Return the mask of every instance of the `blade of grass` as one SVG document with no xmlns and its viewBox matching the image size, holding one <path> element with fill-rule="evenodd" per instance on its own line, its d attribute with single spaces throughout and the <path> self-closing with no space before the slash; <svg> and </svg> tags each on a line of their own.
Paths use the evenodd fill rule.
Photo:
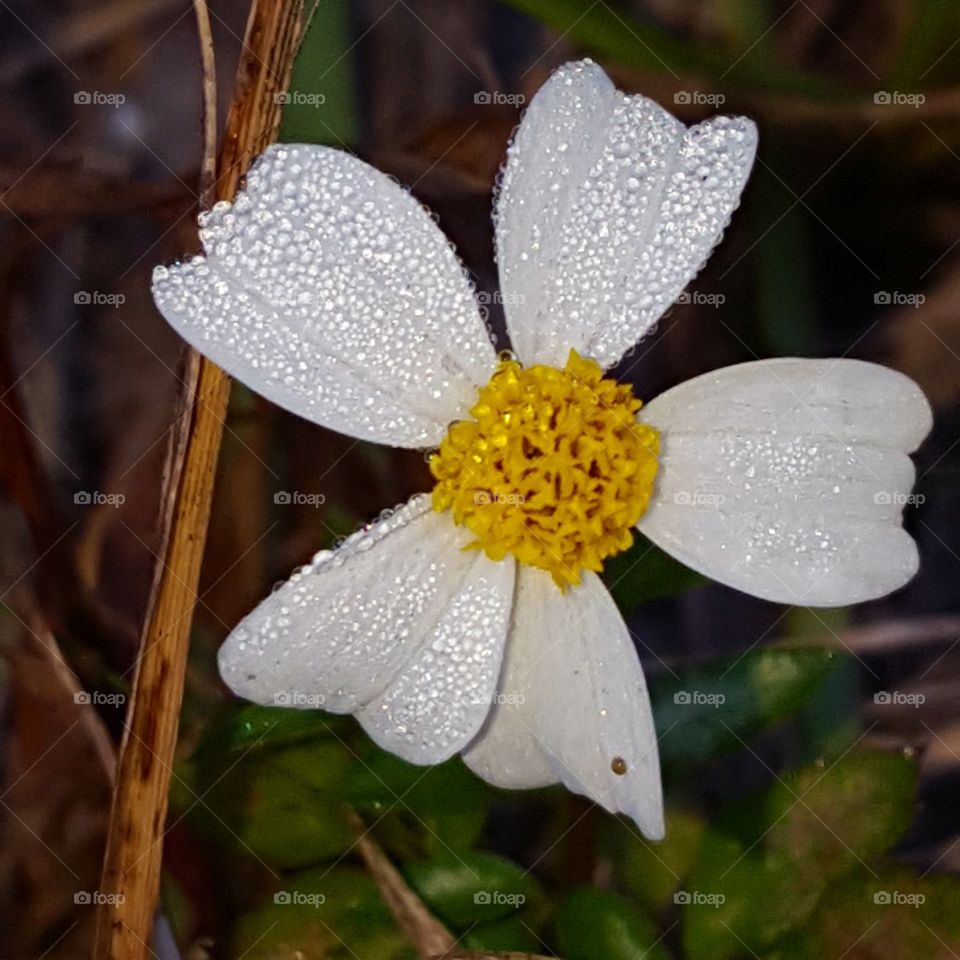
<svg viewBox="0 0 960 960">
<path fill-rule="evenodd" d="M 725 89 L 762 89 L 767 92 L 790 93 L 830 98 L 834 93 L 830 85 L 814 76 L 762 59 L 767 46 L 758 44 L 742 53 L 709 49 L 677 38 L 655 25 L 638 19 L 607 4 L 582 0 L 505 0 L 509 5 L 554 28 L 561 36 L 575 41 L 593 55 L 645 72 L 670 75 L 680 86 L 695 84 L 698 88 L 705 79 L 722 83 Z"/>
<path fill-rule="evenodd" d="M 209 517 L 215 469 L 229 393 L 229 381 L 224 372 L 201 357 L 181 469 L 169 540 L 156 598 L 144 630 L 120 760 L 100 890 L 110 902 L 101 905 L 97 925 L 95 960 L 143 960 L 148 955 L 159 890 L 164 825 L 182 695 L 190 628 Z M 288 80 L 302 16 L 302 0 L 253 0 L 219 163 L 215 196 L 231 200 L 251 160 L 274 138 L 280 121 L 278 98 Z M 213 102 L 208 74 L 205 78 L 205 103 Z M 203 55 L 207 73 L 211 62 L 208 50 Z"/>
</svg>

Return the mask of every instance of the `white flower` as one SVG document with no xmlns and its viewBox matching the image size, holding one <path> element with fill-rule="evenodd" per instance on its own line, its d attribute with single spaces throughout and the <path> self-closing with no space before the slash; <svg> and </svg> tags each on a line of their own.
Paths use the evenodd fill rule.
<svg viewBox="0 0 960 960">
<path fill-rule="evenodd" d="M 631 818 L 653 839 L 664 833 L 657 745 L 646 687 L 631 635 L 597 574 L 605 557 L 629 545 L 633 525 L 682 562 L 726 584 L 777 602 L 829 606 L 875 598 L 904 584 L 918 568 L 916 547 L 899 522 L 915 474 L 909 456 L 931 427 L 930 409 L 917 387 L 900 374 L 861 361 L 780 359 L 722 368 L 669 390 L 637 413 L 632 391 L 600 378 L 663 314 L 702 265 L 734 210 L 752 164 L 757 135 L 749 119 L 718 117 L 688 129 L 651 100 L 617 92 L 600 68 L 586 60 L 558 70 L 533 99 L 511 146 L 495 215 L 501 290 L 517 362 L 497 359 L 463 269 L 428 213 L 394 181 L 346 153 L 318 146 L 275 145 L 256 163 L 234 204 L 218 204 L 201 223 L 205 255 L 154 274 L 154 297 L 165 318 L 194 346 L 252 388 L 296 414 L 352 436 L 395 446 L 433 448 L 434 499 L 422 495 L 315 559 L 247 616 L 220 650 L 220 672 L 237 695 L 266 704 L 316 705 L 354 715 L 377 743 L 413 763 L 435 764 L 459 752 L 478 775 L 499 786 L 523 789 L 557 782 Z"/>
</svg>

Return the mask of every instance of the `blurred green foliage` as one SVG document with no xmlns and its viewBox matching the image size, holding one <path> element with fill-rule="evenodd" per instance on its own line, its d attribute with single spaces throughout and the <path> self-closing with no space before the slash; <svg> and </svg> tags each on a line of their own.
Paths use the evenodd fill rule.
<svg viewBox="0 0 960 960">
<path fill-rule="evenodd" d="M 683 946 L 691 960 L 741 957 L 746 947 L 760 955 L 772 950 L 775 957 L 786 941 L 795 950 L 797 940 L 808 935 L 810 915 L 832 899 L 834 889 L 849 884 L 851 875 L 857 875 L 878 920 L 893 904 L 872 901 L 873 893 L 886 893 L 883 857 L 910 823 L 916 772 L 912 760 L 900 755 L 848 754 L 830 762 L 824 761 L 776 781 L 774 785 L 727 809 L 703 835 L 684 895 Z M 935 956 L 939 948 L 935 939 L 920 956 Z M 870 801 L 869 816 L 863 815 L 866 797 Z"/>
<path fill-rule="evenodd" d="M 317 143 L 346 148 L 356 143 L 357 131 L 354 62 L 349 54 L 352 46 L 349 5 L 345 0 L 321 0 L 315 6 L 294 65 L 284 106 L 279 138 L 284 143 Z"/>
<path fill-rule="evenodd" d="M 763 35 L 769 25 L 763 0 L 748 0 L 735 6 L 748 8 L 745 16 L 728 1 L 726 22 L 735 28 L 730 31 L 731 50 L 721 50 L 679 39 L 669 32 L 604 3 L 591 3 L 580 0 L 507 0 L 508 4 L 555 28 L 561 34 L 574 40 L 595 56 L 636 69 L 676 77 L 682 73 L 722 79 L 728 87 L 762 88 L 771 91 L 822 96 L 836 95 L 833 85 L 764 57 Z"/>
<path fill-rule="evenodd" d="M 558 907 L 555 934 L 558 953 L 568 960 L 595 960 L 599 957 L 611 960 L 635 960 L 638 956 L 650 960 L 667 960 L 668 955 L 660 943 L 662 936 L 655 923 L 626 899 L 616 894 L 592 887 L 581 887 L 569 894 Z"/>
<path fill-rule="evenodd" d="M 787 719 L 804 704 L 837 666 L 839 658 L 834 652 L 816 649 L 761 649 L 733 658 L 689 667 L 674 675 L 661 677 L 651 686 L 653 709 L 660 740 L 661 761 L 664 767 L 689 766 L 721 753 L 743 747 L 745 738 L 762 729 L 772 727 Z"/>
<path fill-rule="evenodd" d="M 483 848 L 489 811 L 505 799 L 532 810 L 564 802 L 560 789 L 506 795 L 477 780 L 458 759 L 428 769 L 411 766 L 372 745 L 352 720 L 306 711 L 244 705 L 229 711 L 207 734 L 181 772 L 186 787 L 173 794 L 174 810 L 220 850 L 226 874 L 244 861 L 264 875 L 262 901 L 249 906 L 235 932 L 234 955 L 274 959 L 295 948 L 306 957 L 413 956 L 371 882 L 357 865 L 346 811 L 356 809 L 428 907 L 471 949 L 544 952 L 547 947 L 568 960 L 622 960 L 638 956 L 721 960 L 751 956 L 802 960 L 839 948 L 854 925 L 889 924 L 925 897 L 924 921 L 946 942 L 959 945 L 955 910 L 960 904 L 960 883 L 942 877 L 921 879 L 888 859 L 911 820 L 917 771 L 910 756 L 845 750 L 794 771 L 770 776 L 770 785 L 738 798 L 709 820 L 692 809 L 669 808 L 666 840 L 654 845 L 642 839 L 631 822 L 590 810 L 596 842 L 588 855 L 608 879 L 604 888 L 564 883 Z M 651 683 L 669 789 L 694 782 L 703 765 L 732 750 L 750 750 L 753 737 L 792 719 L 826 690 L 848 659 L 827 650 L 802 648 L 762 650 L 678 670 Z M 933 957 L 938 939 L 902 932 L 902 956 Z"/>
<path fill-rule="evenodd" d="M 535 879 L 518 865 L 493 854 L 476 851 L 466 851 L 456 855 L 450 854 L 434 860 L 409 863 L 405 869 L 406 878 L 435 914 L 454 930 L 464 930 L 478 923 L 491 923 L 513 915 L 521 909 L 530 910 L 541 895 Z"/>
<path fill-rule="evenodd" d="M 626 551 L 611 558 L 604 566 L 604 579 L 620 609 L 625 615 L 643 602 L 677 595 L 708 582 L 705 578 L 685 566 L 657 547 L 640 533 L 635 532 L 633 545 Z"/>
</svg>

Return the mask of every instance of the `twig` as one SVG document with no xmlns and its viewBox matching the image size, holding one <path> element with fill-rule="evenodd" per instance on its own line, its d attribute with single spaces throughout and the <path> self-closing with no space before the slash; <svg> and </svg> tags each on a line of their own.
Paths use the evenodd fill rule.
<svg viewBox="0 0 960 960">
<path fill-rule="evenodd" d="M 456 945 L 456 939 L 431 912 L 406 882 L 370 835 L 367 827 L 356 814 L 351 814 L 351 822 L 358 834 L 357 847 L 383 898 L 400 927 L 410 940 L 422 960 L 449 955 Z"/>
<path fill-rule="evenodd" d="M 379 890 L 382 897 L 400 927 L 410 940 L 422 960 L 555 960 L 539 955 L 513 951 L 493 952 L 458 949 L 456 940 L 409 886 L 378 845 L 359 816 L 351 810 L 349 819 L 358 836 L 356 846 Z"/>
<path fill-rule="evenodd" d="M 189 438 L 186 448 L 170 539 L 154 609 L 144 631 L 118 771 L 107 848 L 100 889 L 116 895 L 100 907 L 95 960 L 143 960 L 148 953 L 158 896 L 167 798 L 177 734 L 190 628 L 208 522 L 215 468 L 229 393 L 229 380 L 219 368 L 201 358 Z M 288 79 L 302 12 L 302 0 L 253 0 L 220 162 L 217 196 L 230 200 L 253 157 L 274 137 L 279 123 L 278 97 Z"/>
<path fill-rule="evenodd" d="M 200 196 L 201 206 L 205 208 L 209 206 L 212 200 L 216 184 L 217 106 L 217 86 L 214 48 L 209 11 L 206 0 L 194 0 L 194 5 L 200 48 L 203 77 L 202 83 L 203 93 L 203 148 L 200 178 Z"/>
<path fill-rule="evenodd" d="M 84 693 L 77 676 L 65 660 L 56 639 L 39 609 L 30 609 L 29 622 L 24 624 L 23 647 L 19 654 L 28 665 L 33 677 L 43 677 L 45 685 L 57 693 L 66 692 L 65 702 L 73 701 L 77 707 L 75 714 L 77 724 L 84 735 L 105 781 L 110 785 L 114 784 L 116 769 L 116 753 L 109 731 L 98 711 L 86 698 L 76 696 Z M 97 772 L 90 770 L 91 777 Z"/>
<path fill-rule="evenodd" d="M 835 635 L 827 635 L 823 639 L 825 645 L 854 651 L 858 654 L 885 653 L 905 647 L 913 649 L 923 645 L 954 644 L 960 642 L 960 615 L 930 615 L 920 617 L 881 621 L 851 627 Z"/>
</svg>

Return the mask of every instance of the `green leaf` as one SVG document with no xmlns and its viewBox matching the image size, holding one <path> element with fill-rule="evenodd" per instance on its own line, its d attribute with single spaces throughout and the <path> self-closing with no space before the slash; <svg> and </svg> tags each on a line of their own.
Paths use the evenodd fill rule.
<svg viewBox="0 0 960 960">
<path fill-rule="evenodd" d="M 850 754 L 834 764 L 814 765 L 778 781 L 767 795 L 760 827 L 766 834 L 766 848 L 791 858 L 814 862 L 822 873 L 833 876 L 864 861 L 868 861 L 889 850 L 903 834 L 911 821 L 916 784 L 916 764 L 909 756 L 889 753 Z"/>
<path fill-rule="evenodd" d="M 264 751 L 300 742 L 330 736 L 333 731 L 341 732 L 344 728 L 344 720 L 320 710 L 306 710 L 259 706 L 254 704 L 247 704 L 228 713 L 226 717 L 208 732 L 200 751 L 218 753 L 246 753 L 253 750 Z"/>
<path fill-rule="evenodd" d="M 751 734 L 782 722 L 798 710 L 844 659 L 833 651 L 811 648 L 795 649 L 768 649 L 747 653 L 735 659 L 725 659 L 687 670 L 675 677 L 661 676 L 653 686 L 653 711 L 660 737 L 660 755 L 664 764 L 688 765 L 727 750 L 737 750 Z"/>
<path fill-rule="evenodd" d="M 654 545 L 639 532 L 635 532 L 633 545 L 626 551 L 610 559 L 604 566 L 604 579 L 622 613 L 627 614 L 641 603 L 680 594 L 709 582 L 702 575 L 688 568 Z"/>
<path fill-rule="evenodd" d="M 291 143 L 318 143 L 336 146 L 348 146 L 356 141 L 357 131 L 354 79 L 353 41 L 347 0 L 321 0 L 309 25 L 294 63 L 279 133 L 279 141 Z"/>
<path fill-rule="evenodd" d="M 339 867 L 332 870 L 322 868 L 301 873 L 278 882 L 278 889 L 267 902 L 242 917 L 236 927 L 232 942 L 231 957 L 249 960 L 286 960 L 292 956 L 302 960 L 354 960 L 358 957 L 376 957 L 380 960 L 397 960 L 414 957 L 409 942 L 397 929 L 372 880 L 361 870 Z"/>
<path fill-rule="evenodd" d="M 340 805 L 318 801 L 310 792 L 289 782 L 269 781 L 255 785 L 254 799 L 239 834 L 242 845 L 251 855 L 283 868 L 295 868 L 332 859 L 349 850 L 354 838 Z"/>
<path fill-rule="evenodd" d="M 815 765 L 783 778 L 766 791 L 737 803 L 723 821 L 732 833 L 708 832 L 703 840 L 684 895 L 683 942 L 691 960 L 724 960 L 769 949 L 781 938 L 811 926 L 810 917 L 831 883 L 849 873 L 863 870 L 896 842 L 910 820 L 915 779 L 914 764 L 908 758 L 891 754 L 864 754 L 845 757 L 831 766 Z"/>
<path fill-rule="evenodd" d="M 660 944 L 661 935 L 650 919 L 635 909 L 624 899 L 612 893 L 591 887 L 581 887 L 570 894 L 561 904 L 557 912 L 555 928 L 558 955 L 568 960 L 639 960 L 667 960 L 666 949 Z"/>
<path fill-rule="evenodd" d="M 463 944 L 467 949 L 488 952 L 514 952 L 537 953 L 542 951 L 542 943 L 534 932 L 529 918 L 525 918 L 522 911 L 510 917 L 489 923 L 480 923 L 470 928 L 463 938 Z"/>
<path fill-rule="evenodd" d="M 831 86 L 810 75 L 770 62 L 763 57 L 764 47 L 760 44 L 740 59 L 731 52 L 696 46 L 676 38 L 660 28 L 639 20 L 604 3 L 592 3 L 588 0 L 507 0 L 510 5 L 553 27 L 566 38 L 573 39 L 594 54 L 643 71 L 669 75 L 692 74 L 713 77 L 728 87 L 754 88 L 759 86 L 770 91 L 829 95 Z"/>
<path fill-rule="evenodd" d="M 353 765 L 346 786 L 346 800 L 364 813 L 378 819 L 378 833 L 387 848 L 397 854 L 408 856 L 439 856 L 471 847 L 480 836 L 486 821 L 491 795 L 486 785 L 471 773 L 458 757 L 439 765 L 427 768 L 409 764 L 378 748 L 360 752 L 360 762 Z"/>
<path fill-rule="evenodd" d="M 669 809 L 666 813 L 666 833 L 663 841 L 654 844 L 643 839 L 632 824 L 620 818 L 604 818 L 604 849 L 613 859 L 617 876 L 625 889 L 638 898 L 641 904 L 654 912 L 659 912 L 672 902 L 674 893 L 683 885 L 695 860 L 705 827 L 704 823 L 697 815 Z"/>
<path fill-rule="evenodd" d="M 469 809 L 453 810 L 426 814 L 420 819 L 426 832 L 425 841 L 425 852 L 431 856 L 440 856 L 460 850 L 471 849 L 480 839 L 489 813 L 489 805 L 485 797 L 480 799 Z"/>
<path fill-rule="evenodd" d="M 758 953 L 774 943 L 780 936 L 799 925 L 810 915 L 826 883 L 813 861 L 795 862 L 781 855 L 769 855 L 759 847 L 752 848 L 729 836 L 711 831 L 703 839 L 696 865 L 685 889 L 674 894 L 675 900 L 682 905 L 682 940 L 689 960 L 726 960 Z"/>
<path fill-rule="evenodd" d="M 914 871 L 901 867 L 886 867 L 876 874 L 860 869 L 828 888 L 807 925 L 802 939 L 791 937 L 779 945 L 769 960 L 821 960 L 825 957 L 881 957 L 885 960 L 953 960 L 960 952 L 960 884 L 955 877 L 930 875 L 920 877 Z"/>
<path fill-rule="evenodd" d="M 338 856 L 350 848 L 355 838 L 346 818 L 346 812 L 337 795 L 352 760 L 340 744 L 327 742 L 288 748 L 273 755 L 265 762 L 257 766 L 250 780 L 249 798 L 244 810 L 240 838 L 256 856 L 285 868 L 304 866 Z"/>
<path fill-rule="evenodd" d="M 285 868 L 297 868 L 341 855 L 356 839 L 348 823 L 341 795 L 346 774 L 351 764 L 351 755 L 335 740 L 288 746 L 268 753 L 251 752 L 239 760 L 228 755 L 222 757 L 219 765 L 194 763 L 196 782 L 179 802 L 187 802 L 192 824 L 200 832 L 233 851 Z"/>
<path fill-rule="evenodd" d="M 844 657 L 795 718 L 799 746 L 797 762 L 806 764 L 825 756 L 840 756 L 853 747 L 862 734 L 860 707 L 862 696 L 862 668 L 854 657 Z"/>
<path fill-rule="evenodd" d="M 486 852 L 466 851 L 461 854 L 431 861 L 410 863 L 404 866 L 403 871 L 408 881 L 417 893 L 440 918 L 455 927 L 464 928 L 478 922 L 486 923 L 511 915 L 530 903 L 539 892 L 532 877 L 519 866 L 501 857 Z"/>
<path fill-rule="evenodd" d="M 359 760 L 351 769 L 347 784 L 347 798 L 350 802 L 379 809 L 398 800 L 420 812 L 437 812 L 463 808 L 472 804 L 487 793 L 481 781 L 470 772 L 458 757 L 434 766 L 426 767 L 410 764 L 387 752 L 377 749 L 361 752 Z"/>
</svg>

